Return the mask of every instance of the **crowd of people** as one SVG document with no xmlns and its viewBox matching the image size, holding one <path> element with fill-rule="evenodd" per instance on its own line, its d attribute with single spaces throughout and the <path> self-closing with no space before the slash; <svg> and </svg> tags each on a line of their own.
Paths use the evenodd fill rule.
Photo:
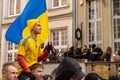
<svg viewBox="0 0 120 80">
<path fill-rule="evenodd" d="M 69 48 L 70 49 L 62 53 L 60 52 L 61 53 L 57 52 L 59 51 L 53 52 L 50 54 L 48 56 L 45 60 L 46 61 L 60 61 L 63 59 L 61 58 L 68 57 L 69 57 L 77 59 L 86 59 L 88 61 L 108 61 L 108 62 L 112 61 L 116 62 L 120 62 L 120 50 L 116 50 L 113 52 L 111 47 L 109 46 L 107 47 L 105 51 L 104 51 L 99 47 L 95 44 L 92 44 L 91 48 L 88 48 L 87 45 L 82 46 L 84 47 L 78 48 L 77 48 L 73 46 Z"/>
<path fill-rule="evenodd" d="M 36 63 L 31 66 L 30 68 L 31 74 L 27 75 L 29 74 L 23 73 L 26 75 L 21 75 L 21 78 L 19 79 L 18 72 L 18 63 L 16 62 L 7 62 L 3 64 L 2 69 L 2 79 L 0 80 L 116 80 L 120 80 L 120 66 L 117 70 L 116 76 L 110 76 L 109 79 L 105 79 L 96 73 L 91 73 L 85 74 L 82 70 L 82 69 L 81 65 L 76 61 L 77 60 L 69 57 L 65 57 L 60 63 L 57 68 L 57 71 L 55 72 L 55 76 L 53 76 L 49 74 L 45 74 L 43 73 L 45 68 L 44 69 L 44 65 L 40 63 Z"/>
<path fill-rule="evenodd" d="M 90 49 L 86 46 L 88 45 L 85 45 L 81 48 L 74 48 L 74 46 L 71 47 L 69 51 L 64 53 L 64 56 L 68 56 L 76 59 L 87 59 L 89 61 L 120 61 L 119 59 L 120 59 L 119 56 L 120 58 L 120 52 L 119 54 L 120 51 L 116 50 L 115 49 L 115 53 L 113 56 L 112 52 L 112 48 L 108 46 L 106 50 L 107 51 L 103 51 L 100 47 L 96 46 L 96 44 L 92 44 L 91 48 Z M 117 56 L 118 58 L 116 58 Z"/>
</svg>

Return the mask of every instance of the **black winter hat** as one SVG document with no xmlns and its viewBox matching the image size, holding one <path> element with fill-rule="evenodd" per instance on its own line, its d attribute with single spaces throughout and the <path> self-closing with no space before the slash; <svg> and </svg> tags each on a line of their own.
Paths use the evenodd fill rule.
<svg viewBox="0 0 120 80">
<path fill-rule="evenodd" d="M 77 61 L 71 58 L 68 57 L 64 58 L 64 59 L 60 64 L 58 67 L 57 72 L 56 70 L 55 80 L 69 80 L 73 75 L 77 73 L 77 76 L 82 77 L 86 76 L 85 75 L 82 71 L 82 70 L 81 66 L 77 63 Z"/>
</svg>

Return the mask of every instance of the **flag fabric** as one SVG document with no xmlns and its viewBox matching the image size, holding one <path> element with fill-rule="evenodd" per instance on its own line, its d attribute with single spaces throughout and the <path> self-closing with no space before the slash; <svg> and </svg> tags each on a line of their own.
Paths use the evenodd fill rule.
<svg viewBox="0 0 120 80">
<path fill-rule="evenodd" d="M 30 35 L 30 33 L 25 30 L 27 25 L 27 21 L 31 19 L 37 19 L 39 20 L 42 27 L 41 32 L 42 33 L 37 36 L 37 41 L 41 43 L 40 44 L 44 42 L 50 35 L 50 33 L 48 25 L 48 18 L 46 4 L 46 0 L 29 0 L 21 15 L 17 18 L 16 19 L 10 26 L 6 32 L 5 36 L 6 40 L 16 44 L 19 44 L 20 40 Z"/>
</svg>

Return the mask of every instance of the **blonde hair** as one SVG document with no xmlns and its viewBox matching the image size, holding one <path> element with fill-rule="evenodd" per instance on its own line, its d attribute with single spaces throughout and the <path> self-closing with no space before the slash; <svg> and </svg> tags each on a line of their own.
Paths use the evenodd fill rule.
<svg viewBox="0 0 120 80">
<path fill-rule="evenodd" d="M 17 62 L 7 62 L 5 63 L 4 63 L 2 67 L 2 71 L 7 71 L 9 66 L 13 66 L 17 68 L 18 68 L 18 66 Z"/>
</svg>

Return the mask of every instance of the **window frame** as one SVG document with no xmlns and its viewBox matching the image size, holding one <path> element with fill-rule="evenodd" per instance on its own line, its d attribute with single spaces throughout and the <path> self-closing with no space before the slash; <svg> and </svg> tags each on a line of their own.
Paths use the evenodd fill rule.
<svg viewBox="0 0 120 80">
<path fill-rule="evenodd" d="M 20 11 L 18 14 L 16 13 L 17 9 L 17 0 L 14 0 L 14 12 L 15 13 L 11 14 L 11 8 L 10 10 L 11 6 L 11 3 L 10 5 L 11 1 L 12 0 L 9 0 L 8 3 L 8 17 L 16 16 L 20 15 Z"/>
<path fill-rule="evenodd" d="M 96 0 L 91 0 L 91 2 L 94 1 L 94 4 L 92 5 L 94 10 L 94 13 L 91 16 L 89 15 L 90 14 L 89 8 L 90 6 L 89 6 L 89 3 L 90 1 L 88 1 L 88 4 L 87 7 L 88 7 L 88 27 L 87 27 L 87 33 L 88 33 L 88 43 L 90 47 L 92 44 L 95 44 L 98 45 L 100 47 L 102 46 L 102 33 L 101 33 L 101 29 L 103 28 L 101 27 L 101 11 L 100 11 L 100 16 L 98 18 L 97 15 L 99 15 L 97 14 L 97 1 Z M 95 33 L 93 35 L 94 36 L 94 39 L 90 41 L 90 34 L 89 34 L 89 29 L 91 29 L 89 28 L 89 23 L 94 23 L 93 29 L 94 31 L 93 32 Z M 100 22 L 100 26 L 99 27 L 97 27 L 98 22 Z M 100 28 L 100 33 L 97 33 L 98 30 L 98 28 Z M 100 6 L 101 6 L 101 1 L 99 1 L 100 2 Z M 90 18 L 92 16 L 93 18 Z M 98 39 L 100 39 L 98 40 Z M 101 7 L 100 7 L 101 8 Z M 100 10 L 101 10 L 101 9 Z M 92 27 L 92 26 L 91 26 Z"/>
<path fill-rule="evenodd" d="M 52 0 L 52 9 L 63 7 L 69 6 L 68 5 L 68 0 L 67 0 L 67 4 L 66 5 L 62 5 L 62 0 L 59 0 L 59 5 L 55 7 L 54 4 L 54 0 Z"/>
<path fill-rule="evenodd" d="M 68 35 L 67 30 L 65 27 L 64 29 L 60 29 L 52 30 L 51 33 L 51 39 L 52 43 L 54 43 L 53 37 L 53 33 L 54 31 L 58 31 L 59 35 L 58 34 L 59 39 L 58 37 L 59 41 L 58 39 L 58 45 L 57 46 L 53 44 L 54 45 L 55 49 L 56 49 L 60 52 L 64 47 L 67 51 L 68 45 L 67 41 L 68 39 L 67 40 Z M 62 45 L 62 30 L 66 30 L 66 34 L 65 35 L 67 36 L 66 39 L 66 45 Z"/>
<path fill-rule="evenodd" d="M 7 41 L 7 52 L 5 53 L 7 53 L 6 57 L 7 55 L 6 61 L 16 61 L 16 55 L 18 50 L 17 49 L 18 45 L 15 44 Z M 9 58 L 9 53 L 11 56 Z M 8 49 L 11 48 L 10 50 Z M 9 44 L 10 44 L 10 45 L 9 46 Z"/>
<path fill-rule="evenodd" d="M 119 19 L 120 21 L 120 15 L 114 15 L 114 10 L 115 12 L 114 7 L 114 0 L 112 0 L 112 26 L 113 38 L 113 42 L 114 50 L 120 50 L 120 38 L 118 36 L 118 31 L 117 30 L 119 25 L 120 27 L 120 24 L 114 24 L 114 20 L 118 20 Z M 120 5 L 120 0 L 119 3 Z M 114 34 L 116 33 L 116 35 Z M 116 47 L 115 45 L 116 43 Z M 118 2 L 117 1 L 117 3 L 118 3 Z M 120 8 L 120 7 L 119 6 L 119 8 Z M 115 26 L 116 25 L 118 26 Z M 116 32 L 115 31 L 116 29 Z"/>
</svg>

